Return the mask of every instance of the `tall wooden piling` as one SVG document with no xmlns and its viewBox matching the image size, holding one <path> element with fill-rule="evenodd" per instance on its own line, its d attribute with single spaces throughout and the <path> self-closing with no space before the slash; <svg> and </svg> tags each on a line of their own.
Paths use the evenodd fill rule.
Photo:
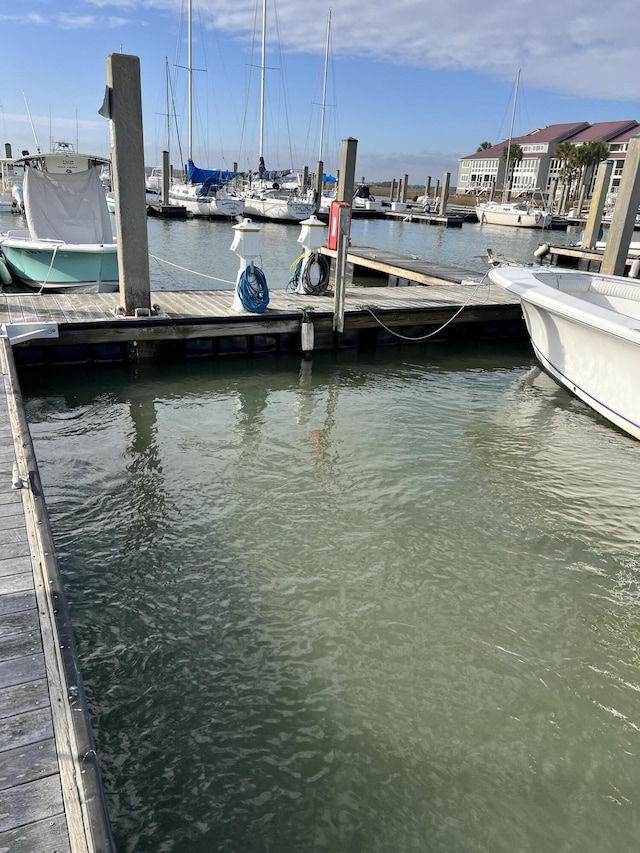
<svg viewBox="0 0 640 853">
<path fill-rule="evenodd" d="M 582 241 L 582 248 L 589 249 L 593 249 L 597 241 L 600 229 L 603 212 L 613 164 L 613 160 L 606 160 L 599 164 L 596 176 L 596 180 L 585 229 Z"/>
<path fill-rule="evenodd" d="M 335 270 L 333 330 L 340 332 L 344 332 L 344 308 L 347 272 L 347 256 L 349 244 L 351 214 L 351 210 L 345 206 L 340 209 Z M 353 138 L 346 138 L 342 143 L 340 166 L 341 181 L 339 186 L 338 201 L 351 203 L 353 197 L 355 182 L 355 170 L 357 146 L 357 140 Z"/>
<path fill-rule="evenodd" d="M 116 53 L 107 56 L 107 109 L 100 112 L 111 121 L 111 153 L 113 185 L 118 213 L 115 220 L 118 249 L 120 308 L 126 316 L 149 312 L 151 307 L 145 182 L 139 57 Z"/>
<path fill-rule="evenodd" d="M 627 255 L 634 229 L 637 212 L 640 205 L 640 135 L 635 135 L 630 138 L 623 172 L 613 215 L 607 238 L 607 243 L 601 267 L 602 274 L 624 275 Z"/>
<path fill-rule="evenodd" d="M 439 211 L 440 215 L 444 215 L 446 212 L 446 207 L 448 200 L 450 184 L 451 172 L 446 172 L 443 177 L 442 189 L 441 190 Z"/>
</svg>

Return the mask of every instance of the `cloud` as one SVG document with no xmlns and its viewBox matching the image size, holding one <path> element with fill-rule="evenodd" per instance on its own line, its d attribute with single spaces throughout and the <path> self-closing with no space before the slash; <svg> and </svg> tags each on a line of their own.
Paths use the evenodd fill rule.
<svg viewBox="0 0 640 853">
<path fill-rule="evenodd" d="M 519 67 L 528 86 L 574 96 L 633 101 L 638 99 L 637 80 L 640 73 L 639 22 L 635 0 L 611 0 L 604 9 L 600 0 L 518 0 L 506 3 L 479 3 L 475 0 L 395 0 L 391 3 L 344 0 L 332 11 L 332 51 L 335 57 L 362 58 L 421 68 L 477 71 L 498 79 L 511 80 Z M 292 52 L 320 52 L 328 9 L 334 5 L 328 0 L 302 4 L 298 0 L 277 0 L 278 35 L 283 49 Z M 201 15 L 208 15 L 211 25 L 237 37 L 252 31 L 255 20 L 255 0 L 200 0 Z"/>
</svg>

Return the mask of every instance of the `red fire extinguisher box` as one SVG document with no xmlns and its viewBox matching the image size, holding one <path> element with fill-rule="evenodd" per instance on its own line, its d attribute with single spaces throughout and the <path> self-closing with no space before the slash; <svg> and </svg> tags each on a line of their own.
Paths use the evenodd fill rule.
<svg viewBox="0 0 640 853">
<path fill-rule="evenodd" d="M 330 207 L 327 248 L 333 250 L 337 250 L 338 244 L 338 237 L 340 230 L 341 222 L 345 233 L 349 233 L 350 228 L 351 210 L 351 206 L 349 202 L 339 201 L 333 201 Z"/>
</svg>

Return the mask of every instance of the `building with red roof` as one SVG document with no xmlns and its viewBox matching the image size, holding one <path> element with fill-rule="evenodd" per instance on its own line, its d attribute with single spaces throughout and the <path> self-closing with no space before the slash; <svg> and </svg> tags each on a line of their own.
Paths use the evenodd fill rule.
<svg viewBox="0 0 640 853">
<path fill-rule="evenodd" d="M 546 198 L 555 183 L 560 180 L 562 161 L 554 158 L 554 152 L 560 143 L 567 141 L 577 146 L 592 141 L 605 141 L 609 146 L 611 158 L 614 162 L 609 193 L 615 194 L 619 185 L 629 140 L 634 135 L 640 132 L 640 124 L 634 120 L 593 123 L 583 122 L 551 125 L 543 128 L 537 128 L 526 134 L 512 139 L 511 144 L 517 144 L 522 148 L 523 159 L 513 165 L 511 195 L 514 199 L 520 196 L 532 197 L 537 194 Z M 505 151 L 509 145 L 509 139 L 460 159 L 457 187 L 457 192 L 481 196 L 493 194 L 494 190 L 503 193 L 506 173 L 506 160 Z M 591 175 L 587 185 L 594 179 Z"/>
</svg>

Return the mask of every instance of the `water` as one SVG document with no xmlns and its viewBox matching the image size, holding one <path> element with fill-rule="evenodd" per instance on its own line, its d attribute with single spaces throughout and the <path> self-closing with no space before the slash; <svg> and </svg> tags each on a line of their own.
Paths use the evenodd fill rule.
<svg viewBox="0 0 640 853">
<path fill-rule="evenodd" d="M 21 379 L 70 607 L 118 850 L 124 853 L 307 853 L 312 850 L 336 853 L 538 853 L 549 850 L 614 853 L 636 849 L 640 828 L 640 763 L 637 758 L 640 639 L 639 445 L 607 424 L 538 370 L 526 343 L 460 349 L 427 344 L 371 353 L 314 354 L 312 361 L 286 358 L 25 370 Z M 530 262 L 541 234 L 466 224 L 459 230 L 396 222 L 356 220 L 352 241 L 483 271 L 485 249 Z M 149 221 L 150 242 L 153 289 L 227 287 L 237 270 L 228 223 Z M 263 230 L 263 266 L 272 287 L 283 287 L 299 250 L 297 227 L 266 225 Z M 576 235 L 553 232 L 553 243 L 570 242 Z"/>
<path fill-rule="evenodd" d="M 314 354 L 312 361 L 267 357 L 257 360 L 24 371 L 22 383 L 66 588 L 119 852 L 390 853 L 538 853 L 551 850 L 608 853 L 636 850 L 639 833 L 640 549 L 637 520 L 640 445 L 615 430 L 537 370 L 527 345 L 457 349 L 428 344 L 375 353 Z"/>
<path fill-rule="evenodd" d="M 565 245 L 579 238 L 580 229 L 572 228 L 565 232 L 510 228 L 465 222 L 461 229 L 427 225 L 414 222 L 356 219 L 352 223 L 351 239 L 353 244 L 376 247 L 484 273 L 488 269 L 483 259 L 488 248 L 501 255 L 528 263 L 533 263 L 535 248 L 548 240 L 556 245 Z M 197 219 L 182 221 L 148 218 L 151 287 L 153 291 L 191 289 L 227 289 L 234 286 L 239 264 L 238 257 L 229 250 L 233 239 L 232 223 Z M 290 268 L 302 252 L 298 239 L 300 228 L 294 224 L 261 223 L 263 255 L 257 261 L 265 273 L 270 289 L 285 289 L 291 274 Z M 0 232 L 13 228 L 26 228 L 24 218 L 0 211 Z"/>
</svg>

